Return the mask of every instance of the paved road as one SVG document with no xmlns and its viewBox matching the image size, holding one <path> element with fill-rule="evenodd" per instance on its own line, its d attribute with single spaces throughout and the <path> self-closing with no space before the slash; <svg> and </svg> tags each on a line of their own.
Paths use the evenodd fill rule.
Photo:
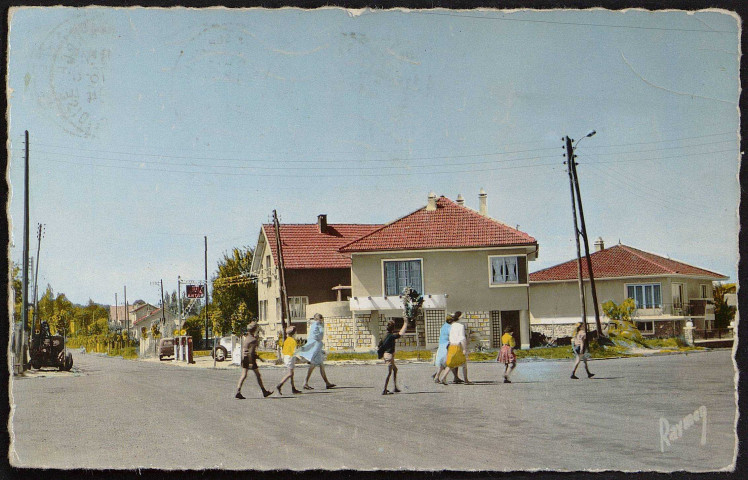
<svg viewBox="0 0 748 480">
<path fill-rule="evenodd" d="M 597 375 L 594 379 L 569 380 L 570 362 L 521 362 L 511 384 L 501 384 L 498 364 L 470 364 L 470 377 L 477 385 L 433 385 L 430 365 L 413 363 L 400 365 L 401 394 L 381 396 L 384 368 L 380 365 L 329 365 L 328 376 L 341 387 L 326 391 L 317 372 L 313 375 L 314 392 L 263 399 L 253 379 L 249 377 L 244 389 L 246 401 L 232 398 L 239 371 L 235 368 L 214 370 L 75 354 L 75 372 L 13 379 L 12 393 L 15 404 L 10 458 L 13 465 L 58 468 L 129 468 L 326 469 L 516 470 L 531 469 L 574 470 L 582 469 L 707 471 L 730 467 L 734 459 L 736 411 L 732 359 L 728 350 L 690 354 L 590 362 Z M 706 408 L 707 430 L 703 446 L 701 419 L 668 444 L 661 441 L 661 417 L 673 425 L 702 406 Z M 281 368 L 261 367 L 268 386 L 282 378 Z M 307 373 L 301 366 L 296 376 Z M 169 408 L 171 415 L 157 413 Z"/>
</svg>

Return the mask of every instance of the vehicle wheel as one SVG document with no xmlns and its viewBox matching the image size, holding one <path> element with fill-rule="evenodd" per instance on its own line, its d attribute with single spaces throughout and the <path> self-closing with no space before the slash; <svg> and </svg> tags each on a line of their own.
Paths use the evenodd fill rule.
<svg viewBox="0 0 748 480">
<path fill-rule="evenodd" d="M 33 361 L 32 360 L 31 365 L 32 368 L 37 370 L 41 368 L 41 364 Z"/>
<path fill-rule="evenodd" d="M 68 352 L 65 358 L 64 370 L 66 371 L 70 371 L 73 365 L 73 361 L 72 354 Z"/>
<path fill-rule="evenodd" d="M 220 362 L 224 361 L 227 357 L 227 351 L 225 347 L 221 346 L 217 346 L 214 351 L 213 355 L 216 361 Z"/>
</svg>

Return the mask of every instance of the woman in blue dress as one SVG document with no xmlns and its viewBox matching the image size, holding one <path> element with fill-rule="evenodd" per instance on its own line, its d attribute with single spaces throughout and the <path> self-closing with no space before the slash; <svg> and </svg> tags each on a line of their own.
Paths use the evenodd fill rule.
<svg viewBox="0 0 748 480">
<path fill-rule="evenodd" d="M 458 311 L 451 315 L 447 315 L 445 323 L 442 326 L 440 331 L 439 344 L 435 359 L 436 371 L 432 376 L 437 384 L 439 382 L 440 375 L 446 367 L 447 354 L 449 343 L 449 336 L 452 323 L 461 316 L 462 312 Z M 454 383 L 460 383 L 464 382 L 457 376 L 457 369 L 451 369 L 454 377 Z"/>
<path fill-rule="evenodd" d="M 323 321 L 324 321 L 322 314 L 316 313 L 310 326 L 306 344 L 296 350 L 295 355 L 305 359 L 310 363 L 310 366 L 304 384 L 302 388 L 306 390 L 314 389 L 308 384 L 310 376 L 316 367 L 319 367 L 321 375 L 328 390 L 336 386 L 327 379 L 323 363 L 325 358 L 323 339 L 324 335 Z"/>
</svg>

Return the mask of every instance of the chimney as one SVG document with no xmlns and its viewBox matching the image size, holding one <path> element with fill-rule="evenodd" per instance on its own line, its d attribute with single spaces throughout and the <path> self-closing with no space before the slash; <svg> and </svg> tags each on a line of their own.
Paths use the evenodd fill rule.
<svg viewBox="0 0 748 480">
<path fill-rule="evenodd" d="M 461 206 L 464 206 L 464 199 L 462 195 L 460 194 L 458 194 L 457 198 L 456 203 Z"/>
<path fill-rule="evenodd" d="M 426 207 L 426 211 L 435 211 L 437 207 L 436 206 L 436 195 L 434 192 L 430 192 L 428 196 L 428 203 Z"/>
<path fill-rule="evenodd" d="M 594 244 L 595 250 L 595 252 L 600 252 L 598 251 L 604 250 L 604 243 L 602 238 L 600 237 L 598 237 L 595 242 Z"/>
<path fill-rule="evenodd" d="M 317 221 L 319 233 L 326 233 L 327 229 L 327 215 L 325 214 L 321 214 L 319 215 L 318 216 L 318 221 Z"/>
<path fill-rule="evenodd" d="M 487 195 L 483 188 L 481 188 L 479 195 L 479 214 L 485 216 L 487 216 Z"/>
</svg>

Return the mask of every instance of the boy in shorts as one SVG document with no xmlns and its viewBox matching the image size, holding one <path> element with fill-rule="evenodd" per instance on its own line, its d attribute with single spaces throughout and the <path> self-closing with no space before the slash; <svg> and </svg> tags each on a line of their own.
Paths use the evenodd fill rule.
<svg viewBox="0 0 748 480">
<path fill-rule="evenodd" d="M 235 398 L 240 399 L 246 398 L 241 393 L 241 389 L 249 370 L 253 370 L 262 392 L 264 398 L 270 395 L 274 392 L 266 390 L 263 384 L 261 376 L 256 362 L 258 358 L 264 362 L 257 353 L 258 341 L 260 340 L 257 338 L 258 324 L 255 319 L 248 324 L 247 328 L 248 332 L 242 343 L 242 362 L 241 360 L 242 372 L 237 387 Z"/>
<path fill-rule="evenodd" d="M 293 336 L 296 330 L 295 326 L 290 326 L 286 329 L 287 337 L 283 343 L 282 350 L 283 361 L 285 366 L 287 369 L 287 373 L 276 387 L 279 395 L 282 395 L 281 388 L 286 381 L 290 379 L 293 394 L 298 394 L 302 392 L 296 388 L 294 382 L 294 371 L 296 358 L 294 355 L 297 345 L 297 343 Z"/>
</svg>

